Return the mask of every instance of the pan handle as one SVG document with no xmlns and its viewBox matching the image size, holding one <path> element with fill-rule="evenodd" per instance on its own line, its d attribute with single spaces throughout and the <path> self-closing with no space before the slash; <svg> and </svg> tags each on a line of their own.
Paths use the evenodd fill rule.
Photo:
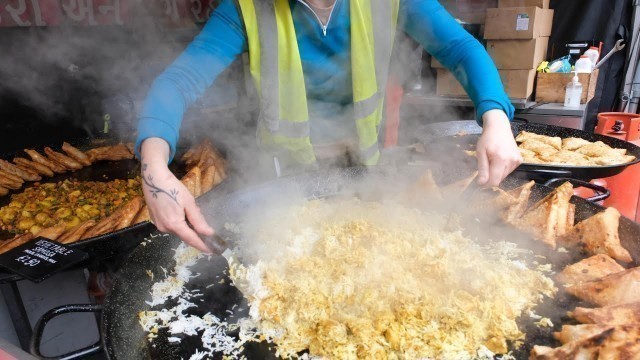
<svg viewBox="0 0 640 360">
<path fill-rule="evenodd" d="M 550 187 L 554 184 L 558 182 L 564 182 L 569 181 L 573 184 L 593 190 L 598 194 L 585 200 L 590 202 L 595 203 L 602 201 L 610 197 L 611 193 L 610 190 L 605 187 L 591 183 L 586 181 L 568 178 L 555 178 L 557 179 L 552 179 L 543 184 Z"/>
<path fill-rule="evenodd" d="M 96 313 L 101 312 L 103 308 L 102 305 L 86 304 L 73 304 L 71 305 L 65 305 L 58 307 L 52 309 L 43 315 L 38 321 L 35 326 L 33 335 L 31 339 L 30 350 L 31 354 L 43 360 L 70 360 L 83 358 L 89 355 L 96 354 L 102 351 L 103 347 L 101 341 L 99 341 L 92 345 L 72 352 L 54 357 L 47 357 L 42 355 L 40 347 L 42 339 L 42 336 L 47 325 L 51 320 L 61 315 L 69 313 L 79 313 L 92 312 Z"/>
<path fill-rule="evenodd" d="M 542 169 L 528 169 L 516 168 L 515 172 L 527 173 L 529 174 L 543 176 L 547 178 L 551 177 L 558 178 L 569 178 L 572 176 L 572 172 L 568 170 L 564 170 Z"/>
</svg>

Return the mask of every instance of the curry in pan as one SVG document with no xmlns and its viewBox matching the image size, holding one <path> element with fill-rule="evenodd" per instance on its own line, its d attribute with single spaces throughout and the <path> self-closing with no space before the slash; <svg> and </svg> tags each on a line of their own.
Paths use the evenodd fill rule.
<svg viewBox="0 0 640 360">
<path fill-rule="evenodd" d="M 121 144 L 90 149 L 84 152 L 65 142 L 62 147 L 64 154 L 46 147 L 43 154 L 31 149 L 24 149 L 30 159 L 15 157 L 12 162 L 0 159 L 0 196 L 8 196 L 10 189 L 14 191 L 8 204 L 0 209 L 0 228 L 15 234 L 14 238 L 0 242 L 0 254 L 41 236 L 67 244 L 119 230 L 138 223 L 150 220 L 149 214 L 144 202 L 141 187 L 142 178 L 120 179 L 109 181 L 78 181 L 70 177 L 56 183 L 43 182 L 44 178 L 75 171 L 99 161 L 117 161 L 133 158 L 132 145 Z M 225 163 L 222 157 L 210 142 L 206 141 L 184 153 L 182 160 L 186 165 L 186 174 L 181 180 L 190 192 L 197 197 L 210 190 L 226 178 Z M 29 182 L 31 186 L 20 192 L 16 192 Z"/>
</svg>

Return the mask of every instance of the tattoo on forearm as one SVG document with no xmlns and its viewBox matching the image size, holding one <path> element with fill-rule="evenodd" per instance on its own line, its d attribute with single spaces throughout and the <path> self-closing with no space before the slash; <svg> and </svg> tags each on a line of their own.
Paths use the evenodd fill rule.
<svg viewBox="0 0 640 360">
<path fill-rule="evenodd" d="M 178 203 L 177 198 L 179 191 L 175 188 L 168 191 L 159 187 L 154 184 L 152 175 L 146 173 L 149 164 L 143 163 L 142 168 L 142 178 L 144 182 L 149 188 L 149 190 L 153 198 L 157 199 L 159 194 L 164 194 L 170 198 L 175 202 Z"/>
</svg>

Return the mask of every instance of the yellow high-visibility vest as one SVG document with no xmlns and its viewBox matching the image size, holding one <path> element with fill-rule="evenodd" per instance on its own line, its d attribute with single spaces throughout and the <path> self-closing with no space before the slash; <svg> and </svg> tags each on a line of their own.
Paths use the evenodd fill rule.
<svg viewBox="0 0 640 360">
<path fill-rule="evenodd" d="M 285 151 L 300 164 L 313 164 L 316 160 L 310 138 L 310 129 L 304 78 L 289 0 L 238 0 L 247 34 L 250 65 L 250 70 L 260 97 L 261 106 L 257 132 L 259 141 L 264 148 L 271 152 Z M 398 14 L 399 0 L 350 0 L 352 77 L 353 81 L 353 99 L 356 127 L 359 140 L 360 162 L 366 165 L 375 165 L 379 159 L 378 136 L 383 114 L 383 103 Z"/>
</svg>

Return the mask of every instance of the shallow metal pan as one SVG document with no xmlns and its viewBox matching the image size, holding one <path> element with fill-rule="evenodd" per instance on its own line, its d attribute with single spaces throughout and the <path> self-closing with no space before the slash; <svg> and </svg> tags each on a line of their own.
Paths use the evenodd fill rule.
<svg viewBox="0 0 640 360">
<path fill-rule="evenodd" d="M 75 268 L 88 266 L 113 257 L 119 254 L 128 253 L 139 244 L 147 236 L 156 229 L 154 225 L 147 221 L 136 224 L 117 231 L 78 241 L 67 246 L 87 252 L 90 256 L 87 260 L 75 266 Z M 118 161 L 101 161 L 77 171 L 58 174 L 50 178 L 43 177 L 42 183 L 53 183 L 72 178 L 82 181 L 108 181 L 118 179 L 129 179 L 140 175 L 140 164 L 136 159 Z M 86 150 L 95 147 L 115 144 L 108 140 L 84 139 L 72 140 L 68 142 L 82 150 Z M 0 197 L 0 207 L 9 204 L 11 194 L 18 193 L 34 184 L 31 182 L 25 182 L 25 186 L 21 189 L 12 192 L 6 196 Z M 0 270 L 0 283 L 20 280 L 21 277 Z M 10 161 L 17 156 L 29 158 L 21 149 L 14 152 L 3 154 L 0 158 Z M 184 175 L 184 166 L 176 160 L 171 166 L 172 171 L 178 176 Z M 6 231 L 0 231 L 0 239 L 6 239 L 13 238 L 13 234 Z M 61 144 L 51 144 L 50 147 L 57 151 L 61 151 Z M 46 145 L 32 147 L 40 152 Z"/>
<path fill-rule="evenodd" d="M 78 308 L 82 311 L 101 311 L 101 342 L 88 349 L 95 353 L 103 348 L 109 359 L 173 359 L 188 358 L 200 344 L 196 337 L 185 338 L 180 344 L 169 344 L 166 333 L 161 332 L 153 344 L 148 342 L 138 323 L 137 312 L 150 309 L 145 302 L 149 297 L 149 292 L 154 282 L 148 275 L 147 270 L 162 275 L 162 268 L 171 268 L 173 264 L 173 250 L 181 241 L 174 237 L 159 237 L 146 245 L 137 248 L 120 271 L 103 307 Z M 247 212 L 256 206 L 267 204 L 277 196 L 294 191 L 311 198 L 341 195 L 371 197 L 369 193 L 384 189 L 374 170 L 352 168 L 281 179 L 228 195 L 215 190 L 205 196 L 206 203 L 213 204 L 205 210 L 211 219 L 216 219 L 215 226 L 225 237 L 223 223 L 228 222 L 239 222 Z M 204 296 L 192 313 L 201 316 L 209 311 L 223 320 L 233 321 L 226 312 L 238 305 L 246 310 L 243 297 L 235 287 L 231 286 L 224 273 L 227 268 L 225 258 L 216 257 L 209 261 L 204 259 L 194 266 L 201 269 L 201 275 L 189 282 L 188 289 L 201 289 Z M 528 328 L 524 347 L 514 352 L 515 358 L 527 358 L 533 344 L 557 346 L 551 334 L 565 321 L 563 313 L 582 304 L 576 299 L 562 294 L 540 305 L 536 312 L 551 318 L 556 328 Z M 620 233 L 623 245 L 631 252 L 637 264 L 640 259 L 640 225 L 626 218 L 621 218 Z M 584 220 L 605 209 L 574 196 L 571 201 L 576 205 L 576 221 Z M 250 359 L 275 359 L 266 343 L 248 345 L 244 354 Z M 39 322 L 35 334 L 41 334 L 48 321 L 60 312 L 72 312 L 77 305 L 54 309 Z M 553 190 L 547 186 L 536 185 L 533 190 L 531 201 L 539 200 Z M 555 261 L 565 264 L 582 257 L 582 254 L 561 254 L 554 252 L 550 256 L 559 256 Z M 516 230 L 506 225 L 502 227 L 495 227 L 495 235 L 507 237 Z M 520 185 L 524 181 L 511 177 L 504 185 L 508 188 Z M 401 187 L 414 180 L 400 174 L 397 185 Z M 35 336 L 32 348 L 35 354 L 39 354 L 38 336 Z M 74 354 L 64 355 L 65 359 L 79 358 L 78 353 L 87 354 L 85 349 Z M 382 171 L 385 179 L 394 174 L 394 168 Z M 219 284 L 221 276 L 225 278 L 225 284 Z M 467 230 L 473 232 L 473 226 L 469 225 Z M 247 316 L 245 312 L 235 316 Z M 475 226 L 485 226 L 479 223 Z"/>
<path fill-rule="evenodd" d="M 630 166 L 640 163 L 640 146 L 611 137 L 574 129 L 541 124 L 529 123 L 514 121 L 511 125 L 514 137 L 522 131 L 526 131 L 544 135 L 566 138 L 572 137 L 581 138 L 593 142 L 600 141 L 614 148 L 626 149 L 628 154 L 636 157 L 635 161 L 624 164 L 609 166 L 581 166 L 533 164 L 522 164 L 516 171 L 516 175 L 525 178 L 537 179 L 564 178 L 570 178 L 588 181 L 593 179 L 610 177 L 619 174 Z M 423 143 L 428 148 L 427 158 L 430 154 L 443 155 L 451 155 L 456 161 L 460 161 L 461 156 L 456 156 L 455 152 L 465 154 L 458 150 L 473 150 L 482 130 L 475 121 L 453 121 L 426 125 L 415 134 L 420 134 L 412 140 Z"/>
</svg>

